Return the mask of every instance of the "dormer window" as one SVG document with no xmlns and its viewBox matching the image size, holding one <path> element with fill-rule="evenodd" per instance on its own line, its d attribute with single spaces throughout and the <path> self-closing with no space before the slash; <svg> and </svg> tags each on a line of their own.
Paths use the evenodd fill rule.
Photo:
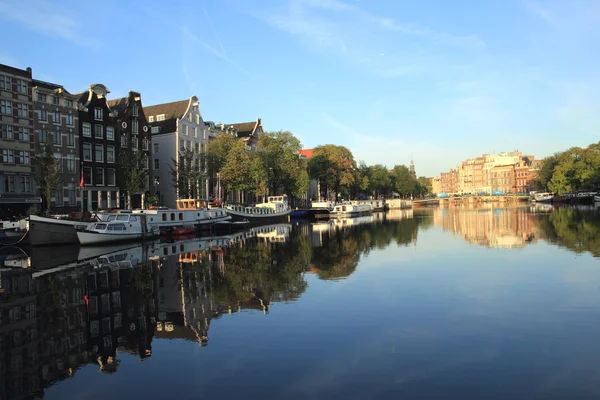
<svg viewBox="0 0 600 400">
<path fill-rule="evenodd" d="M 94 119 L 97 120 L 102 121 L 103 119 L 103 110 L 100 108 L 95 108 L 94 111 Z"/>
<path fill-rule="evenodd" d="M 155 120 L 160 121 L 164 121 L 165 119 L 165 114 L 159 114 L 161 115 L 157 115 L 157 119 Z"/>
<path fill-rule="evenodd" d="M 154 116 L 149 116 L 148 119 L 149 122 L 154 122 Z"/>
</svg>

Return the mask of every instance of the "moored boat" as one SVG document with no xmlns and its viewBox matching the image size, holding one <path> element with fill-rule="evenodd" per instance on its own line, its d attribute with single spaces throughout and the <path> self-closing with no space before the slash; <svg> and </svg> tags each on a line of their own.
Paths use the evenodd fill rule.
<svg viewBox="0 0 600 400">
<path fill-rule="evenodd" d="M 334 209 L 335 203 L 331 201 L 314 201 L 311 203 L 311 207 L 309 211 L 312 217 L 317 218 L 328 218 L 330 213 Z"/>
<path fill-rule="evenodd" d="M 227 212 L 229 213 L 234 221 L 242 221 L 246 220 L 255 223 L 266 223 L 274 221 L 279 221 L 288 220 L 291 210 L 287 201 L 287 196 L 269 196 L 266 202 L 257 204 L 253 207 L 249 207 L 238 205 L 231 205 L 226 207 Z"/>
<path fill-rule="evenodd" d="M 554 194 L 549 192 L 542 192 L 538 193 L 534 193 L 533 201 L 540 203 L 550 203 L 552 202 L 554 198 Z"/>
<path fill-rule="evenodd" d="M 22 219 L 18 221 L 0 221 L 0 244 L 14 244 L 24 239 L 28 232 L 29 227 L 29 223 L 26 219 Z"/>
<path fill-rule="evenodd" d="M 335 206 L 331 212 L 329 216 L 337 218 L 351 217 L 368 214 L 372 213 L 373 211 L 371 204 L 361 204 L 344 203 Z"/>
<path fill-rule="evenodd" d="M 378 200 L 374 199 L 376 200 L 352 200 L 351 203 L 354 204 L 367 204 L 371 206 L 373 211 L 376 212 L 385 211 L 385 200 Z"/>
<path fill-rule="evenodd" d="M 35 215 L 29 215 L 29 241 L 32 246 L 58 244 L 65 244 L 80 243 L 76 233 L 76 229 L 85 229 L 90 223 L 90 221 L 84 221 L 63 219 L 48 217 L 43 217 Z"/>
<path fill-rule="evenodd" d="M 108 216 L 106 220 L 89 224 L 84 230 L 77 230 L 76 233 L 81 245 L 92 245 L 115 242 L 119 242 L 134 241 L 157 236 L 159 232 L 158 228 L 147 225 L 147 216 L 124 211 Z"/>
</svg>

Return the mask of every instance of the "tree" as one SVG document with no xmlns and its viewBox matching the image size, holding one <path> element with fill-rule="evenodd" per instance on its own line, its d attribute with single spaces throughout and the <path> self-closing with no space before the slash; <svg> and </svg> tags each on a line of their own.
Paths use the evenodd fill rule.
<svg viewBox="0 0 600 400">
<path fill-rule="evenodd" d="M 326 190 L 333 189 L 336 199 L 342 187 L 349 189 L 354 182 L 354 170 L 356 166 L 352 152 L 345 147 L 333 145 L 325 145 L 316 147 L 313 151 L 313 155 L 310 159 L 308 165 L 308 171 L 311 178 L 317 179 L 324 184 Z"/>
<path fill-rule="evenodd" d="M 201 158 L 191 149 L 179 150 L 179 156 L 177 160 L 172 159 L 169 166 L 172 182 L 177 190 L 178 198 L 183 199 L 200 197 L 202 178 L 205 176 L 203 171 Z"/>
<path fill-rule="evenodd" d="M 364 161 L 360 161 L 357 167 L 353 172 L 354 177 L 354 181 L 351 188 L 351 193 L 354 198 L 357 198 L 361 192 L 367 192 L 369 185 L 369 168 Z"/>
<path fill-rule="evenodd" d="M 144 189 L 145 183 L 148 179 L 149 173 L 146 167 L 147 154 L 139 150 L 134 150 L 130 147 L 120 149 L 118 168 L 121 182 L 126 193 L 125 203 L 125 208 L 131 208 L 131 196 Z"/>
<path fill-rule="evenodd" d="M 377 198 L 380 195 L 387 197 L 392 190 L 392 183 L 390 173 L 384 165 L 378 164 L 369 167 L 368 176 L 368 192 Z"/>
<path fill-rule="evenodd" d="M 558 165 L 558 160 L 561 153 L 557 153 L 552 156 L 547 157 L 542 160 L 540 169 L 537 177 L 534 182 L 534 186 L 535 186 L 537 190 L 546 190 L 554 172 L 555 167 Z"/>
<path fill-rule="evenodd" d="M 39 148 L 37 154 L 34 159 L 37 187 L 39 193 L 42 199 L 42 210 L 49 213 L 52 198 L 57 188 L 62 183 L 62 178 L 60 169 L 62 160 L 54 158 L 52 143 L 52 139 L 48 138 L 44 148 Z"/>
<path fill-rule="evenodd" d="M 258 142 L 258 152 L 263 162 L 265 171 L 267 175 L 268 184 L 271 194 L 279 194 L 280 191 L 286 194 L 291 198 L 295 196 L 299 196 L 306 192 L 308 188 L 308 178 L 306 172 L 306 166 L 304 160 L 300 159 L 299 152 L 302 148 L 300 141 L 289 131 L 277 131 L 275 132 L 266 132 L 261 135 Z"/>
<path fill-rule="evenodd" d="M 251 152 L 247 151 L 242 141 L 237 141 L 230 150 L 227 155 L 225 163 L 223 167 L 220 171 L 220 176 L 221 182 L 226 191 L 249 191 L 258 195 L 266 193 L 266 173 L 261 159 L 257 152 Z"/>
<path fill-rule="evenodd" d="M 404 165 L 395 165 L 391 172 L 391 176 L 392 184 L 394 189 L 398 194 L 402 196 L 406 196 L 414 194 L 415 188 L 415 180 L 413 175 L 410 171 L 409 168 Z"/>
<path fill-rule="evenodd" d="M 432 193 L 432 187 L 431 182 L 429 178 L 423 177 L 419 177 L 417 180 L 417 186 L 418 190 L 417 195 L 421 196 L 425 196 Z"/>
</svg>

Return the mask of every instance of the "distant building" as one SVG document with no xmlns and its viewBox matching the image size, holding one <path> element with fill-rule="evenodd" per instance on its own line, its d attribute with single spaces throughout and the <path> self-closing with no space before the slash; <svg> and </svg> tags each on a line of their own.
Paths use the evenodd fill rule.
<svg viewBox="0 0 600 400">
<path fill-rule="evenodd" d="M 442 192 L 442 187 L 441 178 L 437 177 L 433 177 L 435 178 L 429 178 L 430 183 L 432 188 L 432 193 L 436 195 Z"/>
<path fill-rule="evenodd" d="M 154 184 L 156 192 L 159 197 L 159 204 L 169 207 L 175 208 L 179 193 L 173 179 L 172 169 L 174 165 L 173 160 L 178 160 L 182 151 L 189 150 L 195 153 L 195 162 L 200 164 L 201 160 L 200 154 L 204 151 L 204 147 L 208 138 L 208 128 L 202 118 L 199 108 L 199 101 L 195 95 L 186 100 L 161 104 L 145 107 L 145 114 L 151 127 L 152 143 L 152 167 Z M 189 188 L 194 198 L 208 198 L 206 181 L 196 187 Z"/>
<path fill-rule="evenodd" d="M 33 79 L 34 132 L 36 151 L 42 151 L 49 142 L 52 146 L 55 159 L 60 161 L 62 176 L 62 181 L 51 201 L 51 209 L 59 214 L 63 214 L 81 210 L 81 191 L 79 186 L 81 173 L 80 150 L 79 146 L 80 138 L 80 132 L 78 110 L 78 96 L 68 92 L 63 86 Z"/>
<path fill-rule="evenodd" d="M 25 212 L 31 204 L 41 202 L 36 192 L 34 167 L 32 163 L 35 153 L 33 134 L 32 69 L 28 68 L 24 70 L 0 64 L 0 148 L 2 155 L 0 173 L 0 205 L 5 214 Z"/>
</svg>

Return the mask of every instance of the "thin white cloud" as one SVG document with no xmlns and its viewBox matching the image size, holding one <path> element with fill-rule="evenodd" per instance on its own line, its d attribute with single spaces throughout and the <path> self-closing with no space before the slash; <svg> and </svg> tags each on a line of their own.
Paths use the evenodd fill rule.
<svg viewBox="0 0 600 400">
<path fill-rule="evenodd" d="M 0 16 L 4 19 L 15 21 L 29 29 L 51 37 L 57 37 L 71 42 L 81 46 L 98 46 L 101 42 L 84 34 L 85 26 L 81 22 L 87 20 L 76 16 L 68 9 L 62 7 L 58 4 L 54 2 L 31 1 L 25 6 L 23 2 L 9 0 L 0 2 Z"/>
</svg>

